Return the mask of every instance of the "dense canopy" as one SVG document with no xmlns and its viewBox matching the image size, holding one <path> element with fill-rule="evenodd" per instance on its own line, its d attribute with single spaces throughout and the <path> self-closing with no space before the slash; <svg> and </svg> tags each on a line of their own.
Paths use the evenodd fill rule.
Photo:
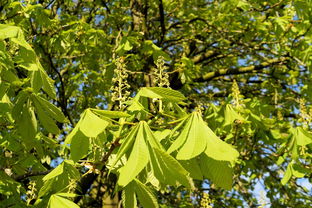
<svg viewBox="0 0 312 208">
<path fill-rule="evenodd" d="M 117 0 L 1 0 L 0 6 L 0 207 L 127 207 L 267 207 L 312 207 L 312 28 L 312 0 L 304 0 Z"/>
</svg>

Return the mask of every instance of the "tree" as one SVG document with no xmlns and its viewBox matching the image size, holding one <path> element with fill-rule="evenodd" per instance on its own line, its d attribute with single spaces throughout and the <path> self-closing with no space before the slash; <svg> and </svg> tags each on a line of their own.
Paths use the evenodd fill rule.
<svg viewBox="0 0 312 208">
<path fill-rule="evenodd" d="M 123 207 L 243 207 L 312 207 L 311 177 L 312 139 L 311 125 L 312 69 L 312 0 L 271 0 L 263 1 L 231 0 L 227 1 L 209 0 L 160 0 L 154 1 L 144 0 L 89 0 L 85 1 L 57 0 L 0 1 L 0 143 L 1 147 L 0 168 L 0 207 L 103 207 L 110 203 L 117 203 Z M 259 183 L 265 196 L 257 197 Z"/>
</svg>

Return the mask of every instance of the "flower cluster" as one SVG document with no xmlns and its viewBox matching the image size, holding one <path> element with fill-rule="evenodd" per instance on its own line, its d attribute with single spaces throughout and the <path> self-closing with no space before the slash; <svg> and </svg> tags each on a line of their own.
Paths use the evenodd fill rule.
<svg viewBox="0 0 312 208">
<path fill-rule="evenodd" d="M 239 104 L 240 96 L 240 92 L 239 87 L 235 79 L 233 82 L 233 84 L 231 89 L 232 91 L 232 95 L 234 99 L 233 104 L 237 107 L 239 107 L 240 103 Z"/>
<path fill-rule="evenodd" d="M 36 186 L 36 183 L 34 181 L 30 181 L 27 188 L 28 188 L 27 193 L 26 191 L 27 202 L 29 205 L 31 201 L 36 198 L 36 192 L 37 190 L 35 186 Z"/>
<path fill-rule="evenodd" d="M 125 102 L 128 98 L 130 94 L 129 87 L 130 89 L 130 85 L 127 83 L 127 79 L 128 75 L 125 65 L 123 56 L 119 58 L 117 58 L 115 62 L 116 63 L 116 67 L 114 71 L 115 76 L 112 80 L 113 84 L 114 83 L 111 88 L 112 92 L 112 102 L 118 102 L 119 104 L 119 109 L 122 110 L 125 106 L 124 104 Z"/>
<path fill-rule="evenodd" d="M 312 114 L 308 113 L 308 111 L 306 107 L 306 103 L 305 99 L 301 98 L 299 100 L 299 104 L 300 114 L 302 122 L 310 123 L 312 119 L 311 116 L 311 115 Z"/>
<path fill-rule="evenodd" d="M 201 199 L 200 204 L 202 208 L 212 208 L 212 206 L 210 205 L 212 202 L 212 201 L 209 196 L 209 194 L 205 193 L 203 193 L 203 195 Z"/>
<path fill-rule="evenodd" d="M 154 80 L 152 81 L 154 82 L 156 86 L 163 87 L 169 87 L 170 83 L 169 82 L 169 76 L 167 72 L 165 72 L 167 68 L 165 65 L 164 57 L 163 56 L 159 56 L 156 62 L 155 61 L 156 67 L 155 69 L 154 67 L 152 72 Z"/>
</svg>

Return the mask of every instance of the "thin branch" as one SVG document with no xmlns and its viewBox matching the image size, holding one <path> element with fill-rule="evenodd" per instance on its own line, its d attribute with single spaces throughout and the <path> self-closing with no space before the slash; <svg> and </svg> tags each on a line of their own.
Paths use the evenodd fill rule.
<svg viewBox="0 0 312 208">
<path fill-rule="evenodd" d="M 281 57 L 283 58 L 272 59 L 262 63 L 258 65 L 254 65 L 245 67 L 232 68 L 220 69 L 216 71 L 205 73 L 202 77 L 198 77 L 198 78 L 193 81 L 195 82 L 206 82 L 218 77 L 222 76 L 231 75 L 242 74 L 247 73 L 256 72 L 274 65 L 283 63 L 284 62 L 289 59 L 286 57 Z"/>
<path fill-rule="evenodd" d="M 40 171 L 28 172 L 22 175 L 17 176 L 13 177 L 16 181 L 20 182 L 25 179 L 29 177 L 36 176 L 45 175 L 51 172 L 53 170 L 49 170 L 45 171 Z"/>
</svg>

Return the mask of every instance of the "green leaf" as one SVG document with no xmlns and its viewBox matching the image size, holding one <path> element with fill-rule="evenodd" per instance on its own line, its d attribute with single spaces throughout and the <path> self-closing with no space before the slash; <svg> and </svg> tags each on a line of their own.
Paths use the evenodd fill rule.
<svg viewBox="0 0 312 208">
<path fill-rule="evenodd" d="M 56 99 L 56 95 L 53 84 L 54 82 L 47 74 L 43 69 L 44 68 L 40 67 L 40 73 L 42 80 L 43 87 L 42 85 L 42 87 L 45 92 L 53 99 Z"/>
<path fill-rule="evenodd" d="M 36 93 L 41 89 L 42 85 L 43 85 L 41 76 L 40 71 L 32 71 L 30 79 L 31 81 L 31 86 L 34 90 L 35 94 Z"/>
<path fill-rule="evenodd" d="M 138 93 L 140 96 L 152 98 L 157 98 L 175 102 L 178 102 L 186 99 L 183 94 L 178 91 L 167 88 L 155 87 L 143 87 L 145 88 L 141 88 L 141 89 Z"/>
<path fill-rule="evenodd" d="M 153 133 L 146 122 L 144 121 L 139 122 L 142 124 L 143 124 L 144 129 L 144 133 L 145 141 L 153 147 L 163 150 L 164 150 L 164 149 L 160 143 L 155 137 Z"/>
<path fill-rule="evenodd" d="M 28 94 L 24 91 L 20 91 L 22 92 L 19 92 L 16 98 L 15 105 L 13 106 L 12 113 L 13 118 L 17 121 L 19 121 L 21 117 L 23 110 L 22 110 L 24 105 L 28 99 Z"/>
<path fill-rule="evenodd" d="M 184 169 L 180 163 L 167 153 L 163 150 L 156 148 L 151 148 L 150 153 L 152 169 L 155 176 L 159 181 L 165 184 L 172 185 L 177 186 L 175 185 L 181 184 L 185 186 L 185 187 L 192 188 L 193 184 L 189 177 L 189 173 Z"/>
<path fill-rule="evenodd" d="M 296 138 L 294 138 L 297 144 L 297 145 L 302 146 L 304 146 L 312 143 L 312 134 L 311 134 L 305 130 L 301 127 L 296 127 L 295 131 L 293 136 Z"/>
<path fill-rule="evenodd" d="M 73 202 L 60 196 L 56 194 L 53 194 L 50 198 L 48 203 L 48 207 L 51 208 L 62 208 L 60 207 L 67 208 L 79 208 L 79 206 Z"/>
<path fill-rule="evenodd" d="M 291 163 L 289 164 L 288 165 L 286 171 L 281 181 L 281 184 L 284 185 L 289 181 L 292 175 L 292 163 Z"/>
<path fill-rule="evenodd" d="M 221 161 L 215 160 L 209 157 L 204 154 L 202 154 L 200 158 L 200 165 L 203 175 L 209 179 L 211 179 L 216 186 L 229 190 L 232 188 L 232 184 L 233 170 L 231 166 L 231 163 L 226 161 Z"/>
<path fill-rule="evenodd" d="M 63 197 L 74 197 L 79 196 L 77 194 L 73 193 L 57 193 L 56 195 Z"/>
<path fill-rule="evenodd" d="M 194 159 L 187 160 L 183 160 L 179 161 L 184 168 L 190 173 L 190 177 L 194 179 L 201 180 L 203 179 L 203 175 L 200 168 L 199 163 L 198 158 L 192 158 Z"/>
<path fill-rule="evenodd" d="M 211 129 L 207 126 L 205 126 L 205 131 L 207 135 L 207 146 L 205 152 L 206 155 L 216 160 L 229 161 L 233 163 L 237 158 L 238 158 L 239 154 L 230 144 L 228 144 L 217 137 Z"/>
<path fill-rule="evenodd" d="M 118 118 L 129 117 L 130 115 L 125 112 L 116 111 L 102 110 L 90 108 L 91 111 L 99 116 L 101 116 L 111 118 Z"/>
<path fill-rule="evenodd" d="M 230 125 L 236 120 L 244 121 L 245 119 L 233 109 L 232 105 L 228 104 L 227 104 L 225 108 L 225 112 L 224 113 L 225 119 L 224 126 L 229 125 Z"/>
<path fill-rule="evenodd" d="M 0 24 L 0 40 L 4 40 L 4 39 L 17 37 L 20 32 L 21 32 L 19 27 L 8 25 Z"/>
<path fill-rule="evenodd" d="M 206 127 L 204 122 L 198 112 L 193 112 L 190 119 L 191 120 L 191 124 L 189 129 L 183 129 L 181 134 L 184 138 L 186 135 L 186 140 L 182 147 L 180 148 L 176 157 L 179 160 L 187 160 L 195 157 L 202 153 L 205 149 L 206 148 L 207 140 Z M 187 133 L 182 134 L 185 130 Z"/>
<path fill-rule="evenodd" d="M 79 124 L 79 129 L 88 137 L 95 137 L 102 132 L 103 132 L 108 125 L 110 123 L 107 121 L 102 119 L 95 114 L 89 109 L 87 109 L 84 113 Z"/>
<path fill-rule="evenodd" d="M 125 186 L 125 187 L 122 192 L 122 203 L 123 207 L 128 208 L 136 208 L 137 206 L 137 202 L 135 193 L 134 188 L 135 184 L 132 182 Z"/>
<path fill-rule="evenodd" d="M 89 139 L 82 131 L 78 130 L 72 138 L 70 145 L 70 148 L 71 152 L 70 156 L 73 161 L 76 162 L 83 157 L 87 155 L 89 148 L 90 143 Z"/>
<path fill-rule="evenodd" d="M 59 130 L 53 119 L 45 112 L 40 104 L 40 103 L 35 100 L 35 102 L 33 102 L 36 108 L 36 111 L 40 122 L 47 131 L 54 134 L 59 134 L 60 131 Z"/>
<path fill-rule="evenodd" d="M 142 204 L 143 207 L 150 208 L 158 208 L 159 206 L 157 200 L 157 199 L 150 189 L 151 188 L 149 188 L 139 181 L 140 180 L 135 179 L 134 181 L 135 185 L 135 192 L 137 193 L 140 204 Z"/>
<path fill-rule="evenodd" d="M 62 163 L 59 165 L 51 171 L 51 172 L 44 176 L 42 180 L 45 181 L 46 181 L 55 177 L 62 174 L 63 173 L 64 163 Z"/>
<path fill-rule="evenodd" d="M 36 118 L 34 114 L 33 108 L 32 108 L 28 105 L 23 107 L 21 118 L 17 121 L 18 125 L 18 129 L 21 135 L 23 140 L 28 143 L 35 139 L 35 138 L 37 131 L 37 122 Z"/>
<path fill-rule="evenodd" d="M 126 164 L 117 171 L 121 174 L 119 174 L 118 184 L 121 186 L 125 186 L 135 178 L 143 169 L 147 164 L 149 160 L 149 152 L 146 144 L 144 138 L 143 126 L 140 122 L 138 132 L 130 155 Z"/>
<path fill-rule="evenodd" d="M 50 102 L 43 98 L 39 96 L 33 94 L 34 100 L 37 100 L 48 115 L 54 119 L 59 122 L 64 122 L 65 118 L 65 117 L 61 110 L 54 105 L 50 103 Z"/>
<path fill-rule="evenodd" d="M 184 127 L 181 132 L 177 138 L 169 148 L 167 151 L 169 154 L 178 149 L 184 144 L 187 138 L 190 129 L 192 124 L 192 120 L 193 116 L 190 116 L 188 119 L 182 120 L 182 121 L 177 127 L 172 130 L 171 137 L 173 134 L 181 124 L 185 123 L 186 120 L 188 120 L 187 121 Z"/>
<path fill-rule="evenodd" d="M 293 176 L 298 177 L 296 178 L 301 178 L 305 176 L 305 175 L 310 173 L 312 171 L 310 170 L 309 169 L 304 167 L 300 164 L 293 164 L 292 167 L 292 172 Z"/>
<path fill-rule="evenodd" d="M 116 164 L 129 149 L 133 144 L 135 140 L 137 134 L 138 128 L 139 130 L 139 125 L 138 125 L 131 129 L 131 130 L 125 138 L 122 143 L 119 149 L 118 150 L 116 158 L 114 160 L 111 165 L 111 169 L 112 167 L 113 169 Z"/>
</svg>

